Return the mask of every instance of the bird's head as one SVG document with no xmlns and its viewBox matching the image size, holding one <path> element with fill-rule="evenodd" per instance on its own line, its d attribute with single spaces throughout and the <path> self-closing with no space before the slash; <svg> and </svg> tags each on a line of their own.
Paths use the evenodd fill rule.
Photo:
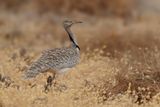
<svg viewBox="0 0 160 107">
<path fill-rule="evenodd" d="M 77 21 L 65 20 L 63 23 L 64 28 L 68 28 L 72 26 L 73 24 L 82 23 L 81 21 Z"/>
</svg>

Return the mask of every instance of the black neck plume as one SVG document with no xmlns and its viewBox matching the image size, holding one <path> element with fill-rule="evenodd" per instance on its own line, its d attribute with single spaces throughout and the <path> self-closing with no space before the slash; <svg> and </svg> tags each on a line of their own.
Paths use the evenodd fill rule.
<svg viewBox="0 0 160 107">
<path fill-rule="evenodd" d="M 80 51 L 80 48 L 77 43 L 73 33 L 72 32 L 70 28 L 65 28 L 66 31 L 69 37 L 71 42 L 72 42 L 72 46 L 79 49 Z"/>
</svg>

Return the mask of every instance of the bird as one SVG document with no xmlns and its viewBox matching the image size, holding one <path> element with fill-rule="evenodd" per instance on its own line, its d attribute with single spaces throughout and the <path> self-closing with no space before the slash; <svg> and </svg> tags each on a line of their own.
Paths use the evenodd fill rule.
<svg viewBox="0 0 160 107">
<path fill-rule="evenodd" d="M 56 71 L 51 73 L 55 74 L 55 72 L 59 74 L 64 73 L 69 69 L 73 67 L 77 64 L 79 63 L 80 59 L 80 48 L 78 44 L 74 34 L 71 30 L 72 25 L 79 24 L 77 23 L 82 23 L 82 21 L 78 21 L 66 20 L 64 21 L 63 22 L 63 26 L 68 35 L 69 39 L 70 39 L 71 45 L 69 47 L 65 47 L 59 48 L 50 49 L 43 51 L 41 55 L 36 61 L 32 63 L 28 69 L 26 71 L 23 76 L 24 79 L 30 79 L 34 78 L 38 75 L 42 73 L 49 71 L 47 70 Z"/>
</svg>

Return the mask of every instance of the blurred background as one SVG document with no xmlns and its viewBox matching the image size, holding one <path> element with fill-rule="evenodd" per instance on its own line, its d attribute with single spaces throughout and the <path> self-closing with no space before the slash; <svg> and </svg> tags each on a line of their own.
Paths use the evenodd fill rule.
<svg viewBox="0 0 160 107">
<path fill-rule="evenodd" d="M 160 0 L 0 0 L 0 96 L 0 107 L 6 107 L 24 105 L 24 107 L 34 107 L 40 106 L 49 107 L 52 105 L 59 107 L 72 106 L 87 107 L 110 107 L 131 107 L 129 106 L 136 107 L 135 103 L 141 104 L 143 103 L 142 107 L 159 107 L 160 102 L 160 36 Z M 38 76 L 35 80 L 28 83 L 22 80 L 21 77 L 28 67 L 40 55 L 43 50 L 48 49 L 69 46 L 70 42 L 68 37 L 62 25 L 63 20 L 79 20 L 85 22 L 82 24 L 78 24 L 72 27 L 72 30 L 75 34 L 81 50 L 81 60 L 79 64 L 63 76 L 59 76 L 56 80 L 57 84 L 51 88 L 47 94 L 43 92 L 46 82 L 47 74 Z"/>
<path fill-rule="evenodd" d="M 160 4 L 159 0 L 104 0 L 68 0 L 23 0 L 0 0 L 0 38 L 1 42 L 0 47 L 10 46 L 14 46 L 27 47 L 37 48 L 38 44 L 43 45 L 40 50 L 44 48 L 57 47 L 68 44 L 67 37 L 62 27 L 62 22 L 67 19 L 74 20 L 81 20 L 84 22 L 83 25 L 79 25 L 74 27 L 74 31 L 77 35 L 78 41 L 82 50 L 86 50 L 87 47 L 92 48 L 100 48 L 107 45 L 107 51 L 111 52 L 115 50 L 123 51 L 126 49 L 134 47 L 149 47 L 156 44 L 160 38 L 157 39 L 157 34 L 159 34 L 159 20 Z M 147 41 L 151 42 L 149 45 Z"/>
</svg>

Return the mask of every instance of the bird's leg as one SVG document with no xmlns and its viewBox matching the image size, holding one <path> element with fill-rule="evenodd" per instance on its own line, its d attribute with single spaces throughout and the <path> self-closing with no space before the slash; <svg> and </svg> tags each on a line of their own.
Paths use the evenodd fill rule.
<svg viewBox="0 0 160 107">
<path fill-rule="evenodd" d="M 52 83 L 53 82 L 49 82 L 53 80 L 52 79 L 50 75 L 47 79 L 47 82 L 44 86 L 44 92 L 48 93 L 47 92 L 49 91 L 49 87 L 51 87 Z"/>
<path fill-rule="evenodd" d="M 53 76 L 49 76 L 47 79 L 47 83 L 51 88 L 52 84 L 54 79 L 55 81 L 56 76 L 56 72 L 55 72 L 51 70 L 50 71 L 52 75 Z"/>
<path fill-rule="evenodd" d="M 51 81 L 55 87 L 56 84 L 56 80 L 55 82 L 57 76 L 55 72 L 52 72 L 52 81 Z"/>
<path fill-rule="evenodd" d="M 47 85 L 51 87 L 52 85 L 53 78 L 50 76 L 47 78 Z"/>
<path fill-rule="evenodd" d="M 44 85 L 45 91 L 45 92 L 49 91 L 50 87 L 51 88 L 53 81 L 54 79 L 55 81 L 56 73 L 54 72 L 52 72 L 52 76 L 50 76 L 47 78 L 47 82 L 45 86 Z M 54 84 L 55 86 L 55 83 Z"/>
</svg>

